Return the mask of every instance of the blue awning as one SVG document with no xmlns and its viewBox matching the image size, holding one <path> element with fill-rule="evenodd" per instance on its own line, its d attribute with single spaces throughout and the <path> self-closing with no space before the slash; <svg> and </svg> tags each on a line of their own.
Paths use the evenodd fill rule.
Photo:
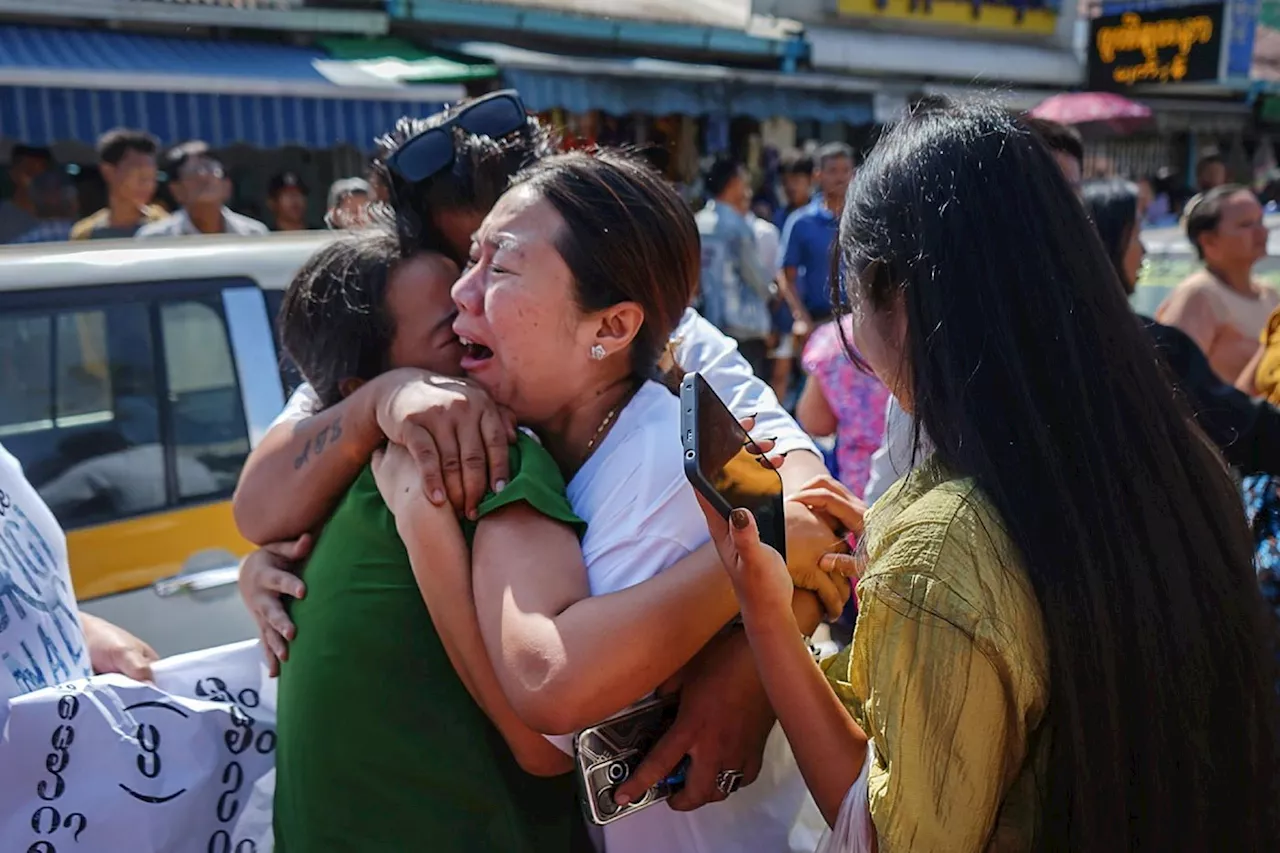
<svg viewBox="0 0 1280 853">
<path fill-rule="evenodd" d="M 102 133 L 117 126 L 145 129 L 167 145 L 198 138 L 217 148 L 240 143 L 263 148 L 275 148 L 290 145 L 321 149 L 347 144 L 369 151 L 375 138 L 391 129 L 400 116 L 424 117 L 438 111 L 440 105 L 423 102 L 180 92 L 154 92 L 54 87 L 0 86 L 0 136 L 33 145 L 52 145 L 69 139 L 93 144 Z"/>
<path fill-rule="evenodd" d="M 640 58 L 585 58 L 557 56 L 494 43 L 463 42 L 454 46 L 463 54 L 482 57 L 496 64 L 506 85 L 518 90 L 527 106 L 536 112 L 559 108 L 574 112 L 599 110 L 615 116 L 633 113 L 742 116 L 763 120 L 783 116 L 796 120 L 841 121 L 854 125 L 871 124 L 874 119 L 872 95 L 880 87 L 877 82 L 829 75 L 759 71 Z"/>
<path fill-rule="evenodd" d="M 150 131 L 168 145 L 196 137 L 218 147 L 239 143 L 269 148 L 291 144 L 322 149 L 345 143 L 367 150 L 377 135 L 389 129 L 400 115 L 426 116 L 462 94 L 462 86 L 381 85 L 355 88 L 336 84 L 320 70 L 335 64 L 318 49 L 268 43 L 185 38 L 52 27 L 0 25 L 0 136 L 32 144 L 51 144 L 69 139 L 92 143 L 104 131 L 122 125 Z"/>
<path fill-rule="evenodd" d="M 822 122 L 844 122 L 851 125 L 866 125 L 874 122 L 872 96 L 866 93 L 835 93 L 724 82 L 698 83 L 661 79 L 594 77 L 517 69 L 503 69 L 501 75 L 506 85 L 518 91 L 529 109 L 538 112 L 559 108 L 577 114 L 597 109 L 614 116 L 633 114 L 747 117 L 762 121 L 777 117 Z"/>
</svg>

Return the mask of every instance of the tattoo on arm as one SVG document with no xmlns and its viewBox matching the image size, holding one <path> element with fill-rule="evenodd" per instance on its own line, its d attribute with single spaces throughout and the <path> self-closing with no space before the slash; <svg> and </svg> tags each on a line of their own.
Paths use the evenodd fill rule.
<svg viewBox="0 0 1280 853">
<path fill-rule="evenodd" d="M 309 460 L 312 443 L 311 439 L 308 439 L 302 451 L 295 459 L 294 464 L 295 470 L 301 469 Z"/>
<path fill-rule="evenodd" d="M 310 461 L 313 448 L 316 456 L 322 454 L 325 449 L 338 441 L 343 435 L 340 419 L 335 419 L 332 424 L 323 424 L 315 435 L 307 440 L 302 450 L 295 459 L 294 464 L 295 470 L 299 470 Z"/>
</svg>

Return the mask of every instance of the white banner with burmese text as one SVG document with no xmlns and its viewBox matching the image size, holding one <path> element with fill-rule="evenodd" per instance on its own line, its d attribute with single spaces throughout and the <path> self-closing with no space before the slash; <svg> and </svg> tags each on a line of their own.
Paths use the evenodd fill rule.
<svg viewBox="0 0 1280 853">
<path fill-rule="evenodd" d="M 64 853 L 68 851 L 128 851 L 132 853 L 270 853 L 276 712 L 275 683 L 268 678 L 256 640 L 165 659 L 154 665 L 156 685 L 142 684 L 118 675 L 94 676 L 17 697 L 9 701 L 8 722 L 0 737 L 0 847 L 6 853 Z"/>
</svg>

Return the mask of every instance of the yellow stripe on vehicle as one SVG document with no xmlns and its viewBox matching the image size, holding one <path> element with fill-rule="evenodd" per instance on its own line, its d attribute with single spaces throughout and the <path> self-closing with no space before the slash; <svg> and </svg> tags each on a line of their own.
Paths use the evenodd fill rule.
<svg viewBox="0 0 1280 853">
<path fill-rule="evenodd" d="M 254 547 L 241 537 L 233 520 L 231 502 L 223 502 L 179 509 L 72 531 L 67 534 L 70 566 L 77 599 L 88 600 L 149 586 L 159 579 L 179 573 L 187 559 L 198 552 L 214 549 L 227 551 L 239 557 L 248 553 Z"/>
</svg>

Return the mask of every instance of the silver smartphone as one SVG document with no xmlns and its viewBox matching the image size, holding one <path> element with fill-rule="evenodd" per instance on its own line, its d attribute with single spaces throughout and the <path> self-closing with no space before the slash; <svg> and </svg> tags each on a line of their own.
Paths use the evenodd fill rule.
<svg viewBox="0 0 1280 853">
<path fill-rule="evenodd" d="M 679 700 L 675 696 L 650 700 L 625 710 L 603 722 L 580 731 L 573 740 L 581 801 L 585 816 L 591 823 L 601 826 L 611 823 L 639 810 L 663 801 L 683 787 L 685 761 L 638 800 L 624 807 L 613 800 L 617 787 L 627 780 L 649 751 L 675 720 Z"/>
</svg>

